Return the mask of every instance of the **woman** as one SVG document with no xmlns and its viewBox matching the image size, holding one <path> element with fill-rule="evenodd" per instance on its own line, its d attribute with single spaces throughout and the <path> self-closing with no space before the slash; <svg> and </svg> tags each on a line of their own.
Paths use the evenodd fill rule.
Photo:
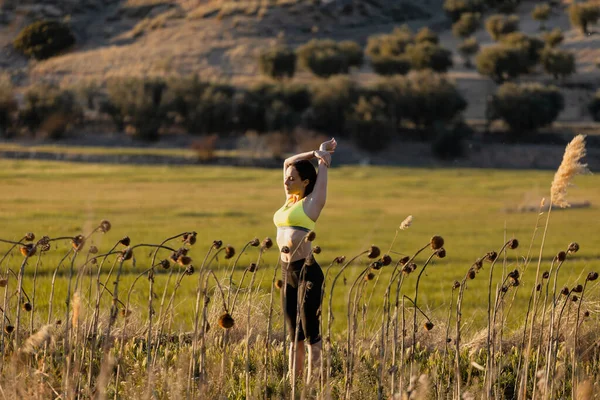
<svg viewBox="0 0 600 400">
<path fill-rule="evenodd" d="M 296 376 L 300 376 L 303 370 L 305 349 L 305 341 L 308 341 L 309 364 L 308 375 L 309 380 L 320 358 L 322 346 L 320 331 L 319 311 L 321 304 L 321 290 L 324 278 L 321 268 L 314 260 L 306 260 L 311 252 L 311 243 L 306 238 L 308 232 L 314 230 L 315 224 L 326 202 L 327 186 L 327 173 L 331 160 L 331 154 L 336 150 L 337 142 L 334 138 L 319 145 L 319 150 L 301 153 L 286 159 L 283 167 L 286 198 L 285 204 L 274 214 L 274 222 L 277 227 L 277 242 L 280 250 L 287 246 L 288 252 L 281 251 L 282 276 L 285 284 L 282 290 L 282 305 L 292 341 L 290 348 L 290 368 L 293 360 L 293 341 L 295 337 L 298 305 L 300 308 L 300 322 L 298 338 L 296 345 Z M 309 159 L 318 159 L 318 175 Z"/>
</svg>

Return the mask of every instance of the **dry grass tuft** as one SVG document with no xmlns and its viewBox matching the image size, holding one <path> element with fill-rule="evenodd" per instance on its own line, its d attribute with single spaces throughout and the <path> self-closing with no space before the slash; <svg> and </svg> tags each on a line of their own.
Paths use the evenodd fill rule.
<svg viewBox="0 0 600 400">
<path fill-rule="evenodd" d="M 26 354 L 35 354 L 40 347 L 51 340 L 54 329 L 54 324 L 46 324 L 37 332 L 29 337 L 24 344 L 21 351 Z"/>
<path fill-rule="evenodd" d="M 566 199 L 566 193 L 572 179 L 575 175 L 591 173 L 585 164 L 579 162 L 586 155 L 585 142 L 585 135 L 577 135 L 567 146 L 561 163 L 554 177 L 551 188 L 551 203 L 562 208 L 571 206 Z"/>
</svg>

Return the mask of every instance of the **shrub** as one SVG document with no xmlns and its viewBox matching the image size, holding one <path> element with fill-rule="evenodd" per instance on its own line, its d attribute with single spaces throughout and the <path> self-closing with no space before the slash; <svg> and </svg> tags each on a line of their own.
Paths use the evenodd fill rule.
<svg viewBox="0 0 600 400">
<path fill-rule="evenodd" d="M 576 72 L 575 55 L 570 52 L 557 49 L 547 48 L 542 52 L 541 59 L 543 67 L 546 73 L 553 75 L 555 79 L 564 78 Z"/>
<path fill-rule="evenodd" d="M 478 52 L 480 47 L 478 41 L 473 37 L 464 40 L 458 47 L 458 52 L 463 56 L 464 62 L 465 67 L 472 68 L 471 57 Z"/>
<path fill-rule="evenodd" d="M 415 42 L 418 43 L 425 43 L 438 44 L 439 42 L 439 38 L 436 32 L 435 32 L 428 27 L 423 27 L 422 29 L 418 31 L 414 38 Z"/>
<path fill-rule="evenodd" d="M 397 74 L 404 75 L 410 71 L 411 67 L 411 60 L 405 55 L 396 56 L 388 55 L 383 56 L 377 56 L 371 57 L 371 65 L 373 69 L 377 74 L 382 75 L 393 75 Z"/>
<path fill-rule="evenodd" d="M 261 73 L 272 78 L 279 79 L 287 76 L 290 78 L 294 76 L 296 64 L 296 53 L 286 47 L 275 47 L 262 52 L 259 56 L 259 69 Z"/>
<path fill-rule="evenodd" d="M 538 38 L 534 37 L 530 37 L 520 32 L 514 32 L 503 36 L 500 41 L 503 44 L 519 50 L 523 52 L 523 56 L 526 61 L 523 72 L 527 72 L 539 62 L 541 53 L 544 47 L 544 42 Z"/>
<path fill-rule="evenodd" d="M 536 5 L 534 9 L 532 11 L 531 15 L 533 19 L 540 22 L 539 30 L 544 30 L 545 28 L 545 22 L 549 17 L 551 11 L 551 7 L 548 3 L 544 3 L 542 4 Z"/>
<path fill-rule="evenodd" d="M 564 40 L 564 36 L 562 31 L 560 28 L 556 28 L 552 30 L 552 31 L 544 33 L 542 37 L 546 45 L 547 46 L 552 48 L 557 46 L 561 44 Z"/>
<path fill-rule="evenodd" d="M 299 47 L 296 52 L 300 65 L 304 68 L 309 70 L 317 76 L 326 78 L 332 75 L 348 73 L 350 67 L 359 65 L 363 62 L 358 56 L 358 52 L 355 46 L 351 46 L 346 42 L 343 46 L 332 40 L 320 40 L 314 39 Z"/>
<path fill-rule="evenodd" d="M 481 13 L 472 13 L 463 13 L 458 21 L 453 24 L 452 29 L 453 34 L 458 37 L 462 38 L 466 38 L 470 36 L 475 33 L 480 26 L 481 22 Z"/>
<path fill-rule="evenodd" d="M 427 42 L 417 44 L 408 46 L 406 50 L 406 57 L 410 60 L 412 68 L 419 70 L 426 69 L 431 69 L 437 72 L 445 72 L 453 65 L 452 58 L 452 52 L 438 45 Z"/>
<path fill-rule="evenodd" d="M 495 2 L 495 6 L 500 13 L 507 14 L 514 13 L 518 6 L 520 2 L 520 0 L 500 0 Z"/>
<path fill-rule="evenodd" d="M 32 133 L 41 134 L 52 139 L 60 139 L 81 115 L 81 111 L 76 102 L 74 94 L 67 90 L 63 90 L 53 85 L 45 84 L 33 85 L 25 92 L 23 108 L 19 111 L 19 119 L 28 129 Z"/>
<path fill-rule="evenodd" d="M 160 79 L 136 78 L 117 78 L 107 81 L 108 98 L 101 106 L 101 110 L 110 115 L 118 130 L 122 131 L 130 127 L 135 137 L 145 140 L 154 140 L 158 139 L 162 125 L 166 122 L 167 108 L 163 103 L 163 97 L 166 87 L 166 83 Z"/>
<path fill-rule="evenodd" d="M 476 58 L 476 67 L 479 73 L 485 76 L 492 78 L 496 83 L 501 83 L 508 79 L 512 79 L 526 72 L 527 67 L 529 63 L 525 55 L 521 50 L 504 45 L 496 45 L 483 48 Z"/>
<path fill-rule="evenodd" d="M 352 67 L 362 67 L 364 60 L 364 49 L 357 43 L 353 41 L 348 40 L 344 41 L 340 41 L 338 45 L 340 50 L 345 56 L 349 66 Z"/>
<path fill-rule="evenodd" d="M 393 127 L 386 111 L 387 105 L 379 96 L 360 96 L 357 103 L 353 105 L 351 111 L 348 113 L 347 126 L 353 140 L 359 147 L 369 152 L 377 152 L 382 150 L 388 145 L 392 135 Z"/>
<path fill-rule="evenodd" d="M 371 36 L 368 38 L 366 50 L 367 55 L 372 58 L 380 56 L 399 56 L 404 53 L 408 45 L 414 43 L 413 35 L 406 29 L 396 29 L 390 34 L 383 34 Z"/>
<path fill-rule="evenodd" d="M 238 130 L 252 130 L 257 132 L 278 131 L 288 131 L 300 123 L 302 112 L 311 105 L 311 94 L 309 88 L 304 85 L 293 83 L 282 83 L 274 84 L 270 82 L 259 82 L 235 95 L 233 102 L 233 110 Z"/>
<path fill-rule="evenodd" d="M 461 112 L 466 108 L 467 103 L 454 84 L 443 75 L 429 70 L 416 71 L 407 76 L 400 76 L 383 79 L 375 85 L 374 89 L 378 91 L 386 102 L 392 119 L 409 121 L 422 131 L 425 135 L 429 134 L 430 128 L 436 123 L 448 124 L 456 121 Z"/>
<path fill-rule="evenodd" d="M 344 136 L 345 132 L 346 115 L 351 110 L 353 105 L 358 99 L 358 91 L 354 83 L 350 80 L 342 76 L 332 77 L 322 82 L 316 83 L 310 86 L 311 96 L 311 106 L 305 110 L 302 116 L 302 124 L 305 128 L 319 132 Z"/>
<path fill-rule="evenodd" d="M 18 106 L 15 97 L 14 89 L 8 74 L 0 74 L 0 136 L 8 136 L 8 132 L 12 124 L 12 116 L 17 110 Z"/>
<path fill-rule="evenodd" d="M 590 103 L 588 107 L 588 109 L 594 121 L 600 122 L 600 90 L 598 90 Z"/>
<path fill-rule="evenodd" d="M 461 17 L 462 14 L 467 13 L 482 12 L 484 4 L 479 0 L 445 0 L 443 7 L 448 17 L 454 22 L 458 21 Z"/>
<path fill-rule="evenodd" d="M 583 34 L 588 34 L 588 25 L 596 23 L 600 16 L 600 6 L 592 3 L 585 3 L 573 2 L 569 8 L 569 18 L 572 26 L 580 28 Z"/>
<path fill-rule="evenodd" d="M 488 103 L 488 110 L 485 111 L 489 116 L 491 120 L 496 119 L 502 119 L 507 123 L 514 135 L 520 132 L 531 132 L 541 127 L 546 126 L 554 122 L 564 107 L 564 99 L 558 88 L 551 86 L 547 86 L 536 83 L 514 84 L 516 83 L 506 83 L 498 88 L 497 92 Z"/>
<path fill-rule="evenodd" d="M 13 41 L 13 47 L 28 57 L 32 57 L 39 60 L 50 58 L 71 47 L 75 42 L 75 38 L 68 26 L 60 22 L 54 21 L 37 21 L 24 28 Z"/>
<path fill-rule="evenodd" d="M 474 132 L 472 128 L 462 121 L 459 122 L 449 127 L 442 124 L 436 124 L 434 127 L 434 136 L 431 145 L 431 149 L 434 156 L 440 159 L 449 160 L 465 156 L 466 151 L 464 141 L 464 140 L 472 136 Z"/>
<path fill-rule="evenodd" d="M 518 16 L 514 15 L 507 16 L 503 15 L 496 14 L 491 16 L 486 20 L 485 25 L 487 31 L 494 41 L 498 41 L 501 37 L 505 35 L 519 30 L 519 20 Z"/>
</svg>

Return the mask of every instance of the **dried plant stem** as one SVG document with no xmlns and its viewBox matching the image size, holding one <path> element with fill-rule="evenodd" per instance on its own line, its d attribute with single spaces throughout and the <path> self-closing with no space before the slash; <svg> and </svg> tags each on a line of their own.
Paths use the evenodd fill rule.
<svg viewBox="0 0 600 400">
<path fill-rule="evenodd" d="M 330 292 L 328 308 L 328 332 L 327 336 L 329 341 L 331 341 L 331 331 L 332 325 L 334 318 L 332 305 L 333 293 L 337 280 L 348 266 L 354 261 L 361 256 L 368 253 L 369 249 L 360 253 L 345 263 L 334 277 L 331 287 Z M 327 368 L 326 381 L 329 381 L 331 376 L 331 367 L 332 363 L 331 356 L 331 351 L 328 351 L 327 358 Z"/>
<path fill-rule="evenodd" d="M 201 311 L 200 308 L 200 302 L 203 294 L 204 295 L 206 304 L 206 285 L 202 284 L 203 277 L 207 259 L 211 252 L 215 248 L 213 244 L 206 254 L 198 273 L 198 281 L 196 291 L 196 299 L 194 315 L 194 328 L 192 346 L 192 355 L 190 360 L 190 364 L 188 380 L 188 394 L 190 390 L 193 397 L 195 386 L 191 386 L 191 382 L 194 376 L 196 376 L 196 360 L 197 346 L 199 331 L 199 323 Z M 214 255 L 211 261 L 215 259 L 219 252 L 223 250 L 221 247 Z M 202 338 L 206 334 L 204 329 L 202 332 Z M 205 309 L 205 305 L 201 308 Z M 208 275 L 205 279 L 208 280 Z"/>
<path fill-rule="evenodd" d="M 417 320 L 417 310 L 421 311 L 418 306 L 418 291 L 419 287 L 420 279 L 422 275 L 432 258 L 437 254 L 438 254 L 439 250 L 435 250 L 428 258 L 423 265 L 419 274 L 416 281 L 415 288 L 415 295 L 414 300 L 412 300 L 415 309 L 413 315 L 413 344 L 412 342 L 413 349 L 411 353 L 411 372 L 413 363 L 414 365 L 414 360 L 416 349 Z"/>
<path fill-rule="evenodd" d="M 497 257 L 491 262 L 488 285 L 488 304 L 487 313 L 488 317 L 487 336 L 487 340 L 486 344 L 487 348 L 487 356 L 485 376 L 485 387 L 488 398 L 492 398 L 493 376 L 493 347 L 491 342 L 492 338 L 492 332 L 493 328 L 492 323 L 492 315 L 491 311 L 492 305 L 492 286 L 494 266 L 499 258 Z M 504 244 L 497 254 L 501 254 L 512 241 L 511 239 Z"/>
<path fill-rule="evenodd" d="M 267 319 L 267 326 L 266 347 L 263 370 L 263 381 L 266 383 L 269 375 L 272 371 L 272 367 L 270 361 L 270 352 L 272 329 L 272 322 L 273 312 L 274 298 L 275 284 L 279 263 L 280 257 L 275 266 L 271 283 L 270 297 L 269 302 L 269 307 Z M 279 289 L 283 291 L 283 288 Z"/>
<path fill-rule="evenodd" d="M 555 316 L 558 301 L 556 297 L 557 293 L 557 286 L 558 274 L 562 265 L 565 262 L 560 260 L 554 273 L 553 285 L 552 298 L 552 306 L 550 314 L 549 332 L 549 336 L 547 349 L 546 368 L 546 377 L 544 389 L 545 389 L 545 394 L 548 394 L 548 385 L 550 380 L 553 373 L 553 366 L 555 363 L 553 355 L 554 353 L 553 346 L 554 348 L 554 338 Z M 558 338 L 556 341 L 556 345 L 558 345 Z M 552 271 L 550 271 L 550 276 L 552 276 Z"/>
<path fill-rule="evenodd" d="M 576 315 L 576 319 L 574 337 L 573 341 L 572 358 L 573 362 L 572 366 L 571 383 L 572 400 L 576 398 L 578 382 L 577 378 L 578 374 L 578 360 L 577 353 L 579 333 L 580 321 L 580 312 L 584 297 L 586 287 L 590 279 L 586 278 L 582 290 L 577 308 Z"/>
<path fill-rule="evenodd" d="M 532 322 L 529 333 L 527 348 L 525 351 L 525 358 L 523 372 L 519 394 L 519 398 L 526 398 L 527 394 L 528 374 L 528 369 L 531 351 L 532 339 L 533 339 L 534 321 L 532 316 Z M 536 274 L 534 282 L 539 282 L 540 270 L 544 246 L 548 229 L 550 216 L 552 209 L 552 203 L 550 203 L 546 219 L 546 222 L 542 237 L 542 240 L 538 257 L 538 261 L 536 270 Z M 537 300 L 537 290 L 534 294 L 533 304 L 536 304 Z M 536 366 L 540 358 L 536 357 Z M 534 393 L 536 385 L 533 385 Z"/>
<path fill-rule="evenodd" d="M 32 294 L 31 298 L 31 302 L 32 308 L 30 314 L 30 332 L 32 333 L 34 330 L 34 317 L 36 310 L 36 286 L 38 270 L 41 260 L 42 253 L 41 251 L 38 255 L 34 271 L 33 280 L 32 284 L 33 284 Z"/>
<path fill-rule="evenodd" d="M 262 256 L 265 249 L 261 245 L 259 252 L 256 263 L 255 264 L 254 271 L 251 271 L 252 276 L 248 288 L 248 292 L 246 298 L 248 306 L 247 305 L 246 334 L 246 363 L 245 367 L 246 383 L 246 399 L 250 399 L 251 395 L 250 384 L 250 346 L 251 320 L 252 290 L 254 283 L 257 271 L 259 267 Z M 232 306 L 232 313 L 233 311 L 233 307 L 235 304 L 235 296 L 234 298 L 234 302 Z M 241 286 L 242 282 L 241 281 L 238 287 L 238 291 Z M 247 267 L 246 271 L 249 269 Z M 237 291 L 236 296 L 237 298 Z"/>
<path fill-rule="evenodd" d="M 328 335 L 324 337 L 325 341 L 325 345 L 323 348 L 324 353 L 322 353 L 320 360 L 320 389 L 321 393 L 325 393 L 326 386 L 328 381 L 327 380 L 328 377 L 325 370 L 326 369 L 326 365 L 325 359 L 332 350 L 331 345 L 331 339 Z M 323 306 L 322 306 L 325 295 L 325 292 L 327 280 L 331 267 L 337 262 L 343 258 L 337 256 L 329 265 L 326 269 L 324 276 L 323 284 L 321 290 L 321 298 L 320 302 L 321 306 L 320 310 L 322 315 Z M 320 332 L 324 332 L 323 318 L 321 316 L 320 321 L 320 326 L 321 324 Z M 329 367 L 327 365 L 327 370 Z"/>
<path fill-rule="evenodd" d="M 227 304 L 231 304 L 230 301 L 230 297 L 233 285 L 233 275 L 236 267 L 241 257 L 249 246 L 254 242 L 254 240 L 250 240 L 252 241 L 247 242 L 237 256 L 231 267 L 231 271 L 229 273 L 228 277 L 229 284 L 229 288 L 227 296 Z M 241 286 L 241 281 L 240 284 Z"/>
<path fill-rule="evenodd" d="M 149 280 L 148 303 L 148 313 L 147 342 L 146 363 L 147 375 L 147 379 L 150 380 L 151 368 L 154 365 L 152 359 L 152 326 L 154 314 L 155 312 L 153 307 L 154 287 L 154 267 L 152 267 L 152 275 Z M 170 237 L 164 240 L 154 249 L 150 265 L 156 266 L 156 260 L 159 250 L 168 242 L 187 234 L 187 233 L 181 233 Z M 164 287 L 166 292 L 168 284 Z M 162 311 L 162 302 L 161 304 L 161 313 Z"/>
</svg>

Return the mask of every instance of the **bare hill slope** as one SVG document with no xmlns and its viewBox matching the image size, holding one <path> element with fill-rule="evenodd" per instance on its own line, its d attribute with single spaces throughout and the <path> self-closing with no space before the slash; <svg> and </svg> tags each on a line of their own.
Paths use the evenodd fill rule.
<svg viewBox="0 0 600 400">
<path fill-rule="evenodd" d="M 230 1 L 226 0 L 60 0 L 29 1 L 5 0 L 0 20 L 0 68 L 10 72 L 20 85 L 42 80 L 51 80 L 67 84 L 89 80 L 102 80 L 110 76 L 143 75 L 199 74 L 206 78 L 219 78 L 242 84 L 252 81 L 258 75 L 256 58 L 260 50 L 281 42 L 296 46 L 313 38 L 352 39 L 364 45 L 369 35 L 391 31 L 393 27 L 406 23 L 415 30 L 427 25 L 440 33 L 441 44 L 454 52 L 454 68 L 449 72 L 469 101 L 466 117 L 472 120 L 484 119 L 485 99 L 496 90 L 496 84 L 473 69 L 464 68 L 456 49 L 459 42 L 451 33 L 450 22 L 443 13 L 441 0 L 332 0 L 328 2 L 293 0 Z M 560 27 L 565 33 L 564 48 L 575 52 L 578 73 L 562 83 L 567 107 L 558 119 L 565 122 L 590 122 L 586 107 L 600 81 L 595 63 L 600 57 L 600 35 L 583 36 L 570 27 L 566 11 L 554 11 L 546 24 L 549 28 Z M 77 36 L 77 46 L 66 54 L 41 62 L 27 61 L 12 49 L 11 42 L 20 29 L 32 20 L 43 17 L 69 20 Z M 521 30 L 528 34 L 539 34 L 537 23 L 530 14 L 537 1 L 524 1 L 518 8 Z M 368 82 L 378 78 L 366 64 L 352 75 L 358 82 Z M 553 78 L 540 72 L 520 79 L 555 83 Z M 481 29 L 475 34 L 482 47 L 493 43 L 485 30 Z M 295 79 L 302 80 L 313 79 L 307 72 L 300 72 Z"/>
</svg>

